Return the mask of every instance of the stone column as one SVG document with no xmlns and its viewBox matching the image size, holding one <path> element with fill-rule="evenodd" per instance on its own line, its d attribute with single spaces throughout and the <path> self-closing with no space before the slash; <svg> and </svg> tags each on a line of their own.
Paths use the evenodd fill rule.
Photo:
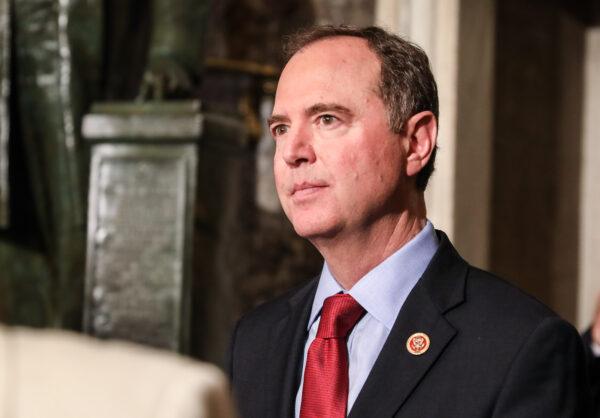
<svg viewBox="0 0 600 418">
<path fill-rule="evenodd" d="M 379 0 L 376 6 L 376 23 L 392 30 L 423 47 L 431 60 L 434 74 L 438 84 L 440 103 L 440 124 L 438 142 L 439 148 L 434 175 L 426 193 L 428 216 L 437 228 L 445 230 L 464 256 L 472 263 L 483 267 L 487 266 L 489 247 L 489 214 L 492 129 L 494 26 L 493 0 Z"/>
<path fill-rule="evenodd" d="M 593 315 L 597 298 L 600 293 L 600 282 L 598 276 L 600 269 L 600 215 L 600 185 L 597 181 L 600 177 L 600 133 L 597 126 L 597 118 L 600 113 L 600 28 L 587 29 L 585 56 L 583 127 L 581 159 L 580 233 L 580 244 L 579 261 L 580 271 L 578 291 L 577 316 L 577 325 L 581 328 L 588 326 Z"/>
</svg>

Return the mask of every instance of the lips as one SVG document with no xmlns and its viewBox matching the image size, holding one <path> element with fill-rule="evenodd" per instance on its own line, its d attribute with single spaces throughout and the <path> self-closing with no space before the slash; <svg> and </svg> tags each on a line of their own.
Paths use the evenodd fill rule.
<svg viewBox="0 0 600 418">
<path fill-rule="evenodd" d="M 300 183 L 295 183 L 291 191 L 290 195 L 295 198 L 307 197 L 318 192 L 327 187 L 327 184 L 320 182 L 304 182 Z"/>
</svg>

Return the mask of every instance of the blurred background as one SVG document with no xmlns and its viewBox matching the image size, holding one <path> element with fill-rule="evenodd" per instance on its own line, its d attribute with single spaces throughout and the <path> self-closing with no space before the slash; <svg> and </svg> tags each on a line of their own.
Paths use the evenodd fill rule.
<svg viewBox="0 0 600 418">
<path fill-rule="evenodd" d="M 234 321 L 256 305 L 310 279 L 320 271 L 322 259 L 308 243 L 296 236 L 278 204 L 272 177 L 273 144 L 265 129 L 281 65 L 281 37 L 313 23 L 379 24 L 419 44 L 428 52 L 439 87 L 441 108 L 438 164 L 426 195 L 431 222 L 447 232 L 463 256 L 474 265 L 491 270 L 539 298 L 582 330 L 591 319 L 600 285 L 600 183 L 600 135 L 594 125 L 600 114 L 600 0 L 131 0 L 0 0 L 0 321 L 8 324 L 73 329 L 103 338 L 125 339 L 178 351 L 222 364 Z"/>
</svg>

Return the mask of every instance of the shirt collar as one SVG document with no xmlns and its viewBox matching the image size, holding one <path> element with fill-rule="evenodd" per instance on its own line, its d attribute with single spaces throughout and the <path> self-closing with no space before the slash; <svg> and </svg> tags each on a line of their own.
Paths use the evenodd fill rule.
<svg viewBox="0 0 600 418">
<path fill-rule="evenodd" d="M 390 331 L 402 306 L 408 295 L 427 267 L 431 259 L 437 250 L 439 242 L 432 224 L 428 220 L 426 226 L 411 240 L 360 279 L 348 292 L 365 310 Z M 311 311 L 308 324 L 308 330 L 319 315 L 325 299 L 330 296 L 341 292 L 346 293 L 332 275 L 326 263 L 324 263 Z"/>
</svg>

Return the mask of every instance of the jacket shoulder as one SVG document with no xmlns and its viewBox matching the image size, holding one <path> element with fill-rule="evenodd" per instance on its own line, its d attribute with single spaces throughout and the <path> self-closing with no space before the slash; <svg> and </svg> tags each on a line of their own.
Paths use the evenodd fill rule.
<svg viewBox="0 0 600 418">
<path fill-rule="evenodd" d="M 487 312 L 488 317 L 498 317 L 515 325 L 515 321 L 536 324 L 548 317 L 557 317 L 557 314 L 540 301 L 514 285 L 508 281 L 494 274 L 469 265 L 465 291 L 467 301 L 476 306 L 473 307 L 483 312 Z"/>
<path fill-rule="evenodd" d="M 561 318 L 554 312 L 540 301 L 505 280 L 498 277 L 493 274 L 470 266 L 465 280 L 464 297 L 464 302 L 447 313 L 446 318 L 460 332 L 457 340 L 472 348 L 476 346 L 482 346 L 482 352 L 495 352 L 498 359 L 503 358 L 507 361 L 517 355 L 521 347 L 534 336 L 545 329 L 550 329 L 556 335 L 562 336 L 577 343 L 581 342 L 578 333 L 572 325 Z M 556 347 L 562 345 L 557 343 Z"/>
</svg>

